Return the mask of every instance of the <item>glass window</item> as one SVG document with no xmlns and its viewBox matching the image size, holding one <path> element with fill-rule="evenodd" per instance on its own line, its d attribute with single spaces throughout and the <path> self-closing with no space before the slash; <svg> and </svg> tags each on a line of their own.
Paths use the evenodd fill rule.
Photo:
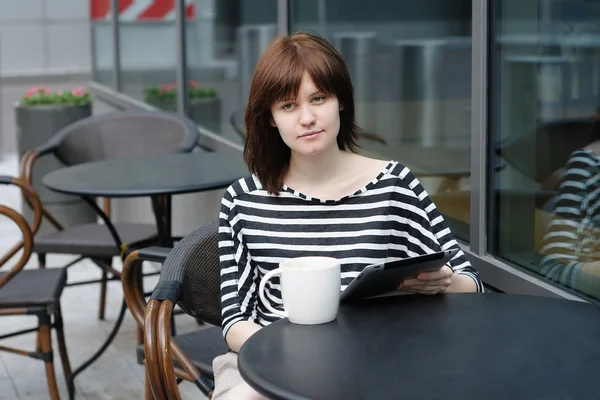
<svg viewBox="0 0 600 400">
<path fill-rule="evenodd" d="M 114 64 L 111 16 L 111 1 L 100 1 L 96 0 L 90 2 L 90 10 L 92 54 L 92 68 L 93 80 L 106 86 L 114 88 L 113 68 Z"/>
<path fill-rule="evenodd" d="M 159 0 L 151 2 L 139 0 L 120 1 L 119 20 L 121 76 L 122 92 L 132 97 L 146 102 L 152 105 L 168 111 L 177 111 L 175 91 L 177 50 L 175 45 L 176 41 L 175 14 L 175 2 L 171 0 Z"/>
<path fill-rule="evenodd" d="M 277 0 L 255 0 L 251 1 L 233 0 L 204 0 L 196 2 L 194 8 L 188 8 L 188 17 L 186 21 L 186 47 L 189 103 L 187 115 L 199 125 L 234 142 L 242 144 L 245 132 L 243 124 L 244 109 L 254 68 L 258 59 L 266 47 L 276 36 Z"/>
<path fill-rule="evenodd" d="M 492 33 L 490 47 L 491 64 L 490 155 L 494 165 L 504 166 L 490 173 L 488 246 L 491 252 L 531 273 L 549 280 L 568 289 L 600 300 L 600 239 L 598 235 L 600 226 L 599 200 L 600 188 L 600 128 L 598 110 L 600 102 L 600 2 L 562 0 L 527 2 L 516 0 L 498 0 L 490 3 Z"/>
<path fill-rule="evenodd" d="M 321 34 L 336 46 L 346 61 L 353 81 L 357 111 L 357 122 L 365 132 L 360 136 L 364 153 L 382 159 L 392 159 L 407 165 L 420 179 L 457 237 L 468 241 L 470 210 L 470 115 L 471 51 L 471 0 L 425 0 L 418 2 L 411 0 L 303 0 L 292 2 L 291 31 L 310 30 Z"/>
</svg>

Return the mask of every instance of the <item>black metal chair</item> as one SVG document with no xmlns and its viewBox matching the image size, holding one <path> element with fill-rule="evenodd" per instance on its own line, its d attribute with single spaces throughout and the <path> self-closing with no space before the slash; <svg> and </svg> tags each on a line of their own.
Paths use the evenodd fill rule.
<svg viewBox="0 0 600 400">
<path fill-rule="evenodd" d="M 67 384 L 70 394 L 73 388 L 68 385 L 71 374 L 71 369 L 64 337 L 60 303 L 61 294 L 66 282 L 67 276 L 65 268 L 55 268 L 23 269 L 32 254 L 33 242 L 33 233 L 39 228 L 42 217 L 42 204 L 32 187 L 24 182 L 8 176 L 0 176 L 0 184 L 5 185 L 14 184 L 29 195 L 34 211 L 33 230 L 28 224 L 25 218 L 14 210 L 4 205 L 0 205 L 0 215 L 7 217 L 18 226 L 22 234 L 23 251 L 19 259 L 10 270 L 0 272 L 0 316 L 18 315 L 27 316 L 36 316 L 38 320 L 38 326 L 32 329 L 28 329 L 1 335 L 0 339 L 7 338 L 29 333 L 37 332 L 36 346 L 34 352 L 0 345 L 0 350 L 41 360 L 45 363 L 46 376 L 49 394 L 52 400 L 60 399 L 54 368 L 51 334 L 52 327 L 56 330 L 60 355 Z M 1 258 L 0 268 L 10 260 L 13 256 Z"/>
<path fill-rule="evenodd" d="M 150 156 L 160 154 L 183 152 L 190 152 L 195 148 L 198 138 L 197 126 L 190 120 L 174 114 L 159 112 L 141 112 L 118 112 L 89 117 L 74 123 L 63 129 L 51 138 L 47 144 L 29 151 L 23 156 L 21 166 L 21 179 L 32 185 L 33 164 L 41 157 L 53 155 L 66 166 L 90 162 L 134 156 Z M 40 265 L 45 265 L 47 253 L 75 254 L 82 256 L 66 266 L 70 266 L 85 258 L 90 258 L 102 271 L 102 279 L 75 283 L 73 284 L 100 283 L 101 287 L 99 310 L 99 319 L 104 319 L 107 281 L 120 278 L 120 273 L 111 267 L 113 256 L 119 256 L 120 252 L 109 231 L 104 225 L 94 223 L 65 227 L 44 207 L 43 216 L 56 228 L 56 232 L 35 236 L 33 252 L 37 253 Z M 115 227 L 119 235 L 128 248 L 138 248 L 156 244 L 158 239 L 157 228 L 154 224 L 128 223 L 115 223 Z M 104 211 L 110 217 L 110 199 L 104 199 Z M 11 250 L 12 255 L 19 249 L 18 245 Z M 125 177 L 115 177 L 115 179 L 128 179 Z M 23 192 L 24 198 L 28 199 L 27 193 Z"/>
<path fill-rule="evenodd" d="M 138 355 L 146 363 L 146 399 L 181 399 L 177 385 L 177 380 L 182 379 L 195 383 L 204 394 L 210 398 L 214 387 L 212 367 L 212 361 L 215 357 L 230 351 L 221 334 L 220 269 L 218 243 L 218 224 L 215 220 L 183 238 L 173 249 L 154 247 L 138 250 L 128 256 L 124 264 L 122 281 L 127 304 L 139 327 L 144 330 L 144 345 L 138 347 Z M 176 304 L 189 315 L 215 325 L 198 331 L 171 337 L 171 315 Z M 141 281 L 141 267 L 143 261 L 163 262 L 163 268 L 159 280 L 148 303 L 144 299 Z"/>
</svg>

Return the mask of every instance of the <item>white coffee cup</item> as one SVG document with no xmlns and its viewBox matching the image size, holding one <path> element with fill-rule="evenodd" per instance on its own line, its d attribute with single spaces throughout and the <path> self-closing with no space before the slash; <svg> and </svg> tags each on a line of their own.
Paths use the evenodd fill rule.
<svg viewBox="0 0 600 400">
<path fill-rule="evenodd" d="M 265 307 L 271 312 L 283 318 L 288 318 L 291 323 L 308 325 L 325 323 L 335 320 L 338 311 L 341 283 L 341 275 L 340 264 L 337 259 L 328 257 L 300 257 L 282 261 L 278 268 L 267 273 L 261 280 L 259 287 L 259 295 Z M 283 312 L 272 307 L 265 297 L 265 286 L 269 279 L 277 275 L 280 276 L 282 298 L 285 311 Z"/>
</svg>

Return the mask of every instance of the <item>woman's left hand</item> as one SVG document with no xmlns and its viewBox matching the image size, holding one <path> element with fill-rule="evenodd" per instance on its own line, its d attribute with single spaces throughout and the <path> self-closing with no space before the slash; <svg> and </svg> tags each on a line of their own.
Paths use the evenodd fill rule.
<svg viewBox="0 0 600 400">
<path fill-rule="evenodd" d="M 450 267 L 444 265 L 440 270 L 432 272 L 421 273 L 414 279 L 408 279 L 402 282 L 402 283 L 398 288 L 399 291 L 405 291 L 422 294 L 428 294 L 432 295 L 438 293 L 445 292 L 452 282 L 452 278 L 453 272 Z"/>
</svg>

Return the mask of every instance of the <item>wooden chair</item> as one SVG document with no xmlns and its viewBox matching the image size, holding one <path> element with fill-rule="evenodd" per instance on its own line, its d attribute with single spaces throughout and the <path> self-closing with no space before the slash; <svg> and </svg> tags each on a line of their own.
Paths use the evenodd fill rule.
<svg viewBox="0 0 600 400">
<path fill-rule="evenodd" d="M 146 399 L 166 400 L 181 399 L 177 385 L 179 378 L 194 383 L 210 399 L 214 387 L 212 367 L 212 360 L 216 357 L 230 351 L 221 334 L 220 269 L 218 246 L 218 225 L 216 221 L 202 227 L 183 238 L 173 249 L 152 247 L 135 251 L 129 255 L 125 261 L 122 274 L 122 282 L 127 304 L 139 327 L 144 333 L 144 345 L 139 347 L 139 353 L 146 364 Z M 188 334 L 171 337 L 171 317 L 176 303 L 186 314 L 214 325 Z M 163 262 L 163 265 L 159 280 L 148 303 L 145 302 L 141 282 L 141 267 L 143 261 Z"/>
<path fill-rule="evenodd" d="M 0 214 L 8 218 L 18 226 L 22 234 L 22 245 L 23 251 L 17 262 L 8 271 L 0 272 L 0 317 L 9 315 L 36 316 L 38 320 L 38 327 L 14 332 L 0 336 L 3 339 L 29 333 L 37 332 L 36 346 L 34 352 L 10 347 L 0 346 L 0 350 L 41 360 L 45 363 L 46 376 L 50 398 L 56 400 L 60 398 L 55 375 L 51 334 L 52 327 L 56 330 L 60 355 L 67 384 L 71 376 L 71 369 L 66 348 L 61 314 L 60 299 L 62 291 L 65 286 L 67 277 L 66 268 L 55 268 L 23 269 L 32 254 L 33 244 L 33 236 L 40 226 L 42 215 L 42 206 L 39 198 L 31 186 L 26 183 L 14 178 L 6 176 L 0 176 L 0 184 L 7 185 L 12 184 L 17 186 L 29 196 L 34 212 L 33 228 L 30 227 L 24 217 L 9 207 L 0 204 Z M 0 268 L 6 264 L 15 255 L 10 252 L 0 259 Z M 73 388 L 68 386 L 70 395 Z"/>
</svg>

